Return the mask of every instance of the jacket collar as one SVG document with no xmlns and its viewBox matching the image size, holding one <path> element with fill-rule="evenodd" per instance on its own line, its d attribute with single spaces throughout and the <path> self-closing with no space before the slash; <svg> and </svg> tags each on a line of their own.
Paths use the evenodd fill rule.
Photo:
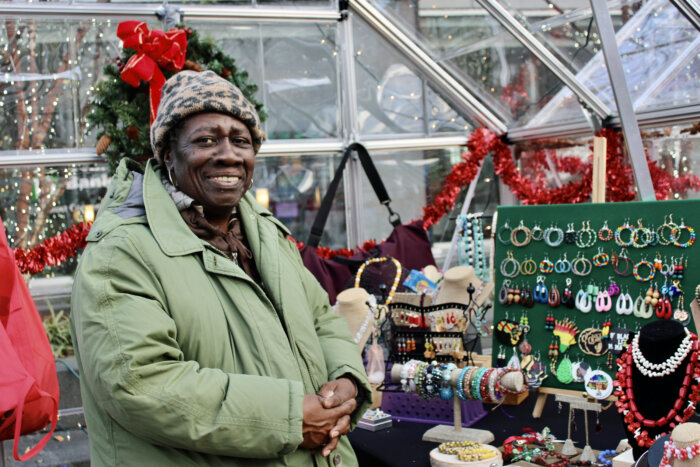
<svg viewBox="0 0 700 467">
<path fill-rule="evenodd" d="M 169 256 L 181 256 L 204 250 L 204 243 L 193 234 L 182 218 L 170 196 L 161 182 L 161 168 L 155 159 L 150 159 L 144 171 L 143 193 L 146 215 L 154 236 L 162 250 Z M 239 203 L 239 215 L 256 262 L 260 265 L 262 258 L 262 251 L 267 247 L 261 239 L 274 232 L 274 225 L 286 235 L 290 234 L 289 230 L 268 211 L 256 202 L 250 193 L 246 193 Z"/>
</svg>

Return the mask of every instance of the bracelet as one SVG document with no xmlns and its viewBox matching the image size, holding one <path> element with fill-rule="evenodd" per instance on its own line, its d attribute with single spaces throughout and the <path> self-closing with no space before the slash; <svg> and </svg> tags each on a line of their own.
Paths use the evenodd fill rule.
<svg viewBox="0 0 700 467">
<path fill-rule="evenodd" d="M 453 441 L 451 442 L 446 442 L 439 445 L 438 448 L 439 452 L 444 454 L 457 455 L 461 448 L 480 448 L 480 443 L 473 441 Z"/>
<path fill-rule="evenodd" d="M 462 369 L 458 378 L 457 395 L 460 400 L 468 400 L 464 391 L 464 382 L 467 372 L 473 367 L 467 366 Z"/>
<path fill-rule="evenodd" d="M 460 450 L 457 454 L 458 459 L 465 462 L 470 462 L 489 459 L 496 456 L 496 451 L 483 447 L 478 448 L 464 449 Z"/>
<path fill-rule="evenodd" d="M 485 373 L 487 368 L 480 367 L 475 373 L 472 380 L 470 382 L 470 392 L 473 400 L 480 400 L 480 385 Z"/>
<path fill-rule="evenodd" d="M 600 452 L 598 455 L 598 462 L 604 465 L 608 466 L 612 466 L 612 459 L 609 459 L 606 457 L 610 456 L 614 456 L 617 452 L 613 449 L 608 449 L 610 450 L 605 450 Z"/>
</svg>

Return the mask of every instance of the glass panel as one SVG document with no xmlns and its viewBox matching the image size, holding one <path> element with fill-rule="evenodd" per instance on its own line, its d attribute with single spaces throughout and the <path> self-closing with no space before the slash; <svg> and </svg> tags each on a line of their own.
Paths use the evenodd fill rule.
<svg viewBox="0 0 700 467">
<path fill-rule="evenodd" d="M 657 78 L 657 84 L 652 86 L 641 96 L 637 99 L 636 110 L 652 110 L 658 108 L 696 104 L 700 101 L 700 35 L 693 42 L 666 71 Z"/>
<path fill-rule="evenodd" d="M 462 134 L 471 132 L 475 127 L 474 122 L 461 115 L 455 110 L 428 84 L 426 87 L 426 93 L 429 123 L 429 134 L 457 132 Z"/>
<path fill-rule="evenodd" d="M 355 54 L 356 91 L 358 104 L 358 119 L 361 135 L 368 135 L 410 133 L 426 134 L 423 116 L 423 83 L 417 72 L 406 64 L 406 60 L 366 23 L 355 17 L 353 23 Z"/>
<path fill-rule="evenodd" d="M 416 151 L 397 151 L 372 152 L 372 158 L 392 200 L 392 209 L 400 214 L 403 222 L 422 218 L 422 210 L 441 190 L 446 176 L 454 165 L 462 161 L 461 155 L 464 148 L 456 147 L 436 150 Z M 388 220 L 388 212 L 377 200 L 367 178 L 363 176 L 362 181 L 363 204 L 362 241 L 373 239 L 378 241 L 385 238 L 391 233 L 392 227 Z M 491 216 L 498 203 L 497 187 L 494 179 L 491 158 L 487 158 L 469 212 L 485 211 Z M 466 194 L 466 187 L 458 197 L 457 206 L 453 212 L 445 216 L 442 221 L 429 229 L 429 236 L 433 242 L 449 242 L 453 233 L 456 217 Z M 484 227 L 491 222 L 485 221 Z"/>
<path fill-rule="evenodd" d="M 46 239 L 65 231 L 75 223 L 83 221 L 87 211 L 97 212 L 97 206 L 104 195 L 109 182 L 106 165 L 79 166 L 81 167 L 41 168 L 22 168 L 0 169 L 0 211 L 10 247 L 34 248 Z M 55 275 L 73 275 L 77 262 L 74 256 L 60 265 L 45 268 L 37 277 L 51 277 Z"/>
<path fill-rule="evenodd" d="M 76 144 L 76 134 L 74 101 L 81 77 L 80 70 L 75 64 L 75 41 L 70 37 L 75 37 L 75 32 L 67 21 L 52 21 L 5 18 L 0 24 L 0 46 L 5 52 L 5 58 L 0 64 L 0 82 L 2 86 L 0 97 L 0 149 L 17 149 L 71 147 Z"/>
<path fill-rule="evenodd" d="M 269 118 L 266 124 L 269 139 L 324 138 L 338 136 L 340 119 L 337 35 L 337 25 L 325 24 L 304 23 L 293 25 L 264 23 L 261 27 L 263 55 L 258 60 L 264 60 L 264 72 L 265 104 L 268 109 Z"/>
<path fill-rule="evenodd" d="M 690 58 L 689 51 L 696 51 L 698 33 L 676 8 L 664 0 L 654 0 L 645 4 L 617 33 L 617 40 L 629 91 L 637 111 L 640 103 L 652 94 L 664 98 L 654 90 L 659 86 L 659 81 L 678 72 L 678 64 Z M 604 57 L 599 50 L 576 76 L 605 103 L 612 109 L 616 110 L 616 105 L 605 67 Z M 569 89 L 564 89 L 539 113 L 526 126 L 543 126 L 550 122 L 570 121 L 579 117 L 578 104 Z M 696 83 L 689 83 L 691 92 Z"/>
<path fill-rule="evenodd" d="M 700 177 L 700 136 L 697 123 L 695 125 L 685 126 L 674 126 L 642 131 L 643 142 L 651 160 L 655 160 L 662 169 L 675 178 L 680 176 L 693 174 Z M 675 199 L 685 198 L 690 199 L 700 199 L 700 191 L 690 191 L 683 194 L 675 191 L 673 195 Z"/>
<path fill-rule="evenodd" d="M 336 167 L 341 157 L 337 154 L 330 155 L 276 156 L 258 157 L 256 161 L 254 184 L 250 191 L 262 205 L 266 207 L 289 228 L 293 237 L 298 241 L 306 242 L 312 224 L 323 198 L 334 175 Z M 342 181 L 337 191 L 321 242 L 322 246 L 334 249 L 347 247 L 344 189 Z"/>
</svg>

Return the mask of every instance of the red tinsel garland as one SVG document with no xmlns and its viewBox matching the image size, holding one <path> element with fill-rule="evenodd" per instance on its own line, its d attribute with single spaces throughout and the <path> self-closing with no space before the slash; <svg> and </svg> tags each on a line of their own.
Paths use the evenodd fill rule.
<svg viewBox="0 0 700 467">
<path fill-rule="evenodd" d="M 545 152 L 537 151 L 534 157 L 523 164 L 522 170 L 517 168 L 509 147 L 492 132 L 483 128 L 475 131 L 470 137 L 467 145 L 469 152 L 462 155 L 464 162 L 455 165 L 445 179 L 442 189 L 431 204 L 423 209 L 423 225 L 426 229 L 440 221 L 443 216 L 453 209 L 458 195 L 463 187 L 471 183 L 477 172 L 482 159 L 489 152 L 493 153 L 494 172 L 525 205 L 548 204 L 566 204 L 586 202 L 590 199 L 592 188 L 592 156 L 585 162 L 575 157 L 557 157 L 554 153 L 549 154 L 555 168 L 559 171 L 571 174 L 581 174 L 579 179 L 555 188 L 547 187 L 544 169 L 548 166 Z M 607 138 L 606 170 L 607 174 L 606 197 L 607 202 L 621 202 L 635 199 L 633 172 L 632 168 L 624 162 L 621 132 L 608 128 L 602 130 L 598 135 Z M 683 192 L 700 189 L 700 179 L 694 175 L 682 175 L 674 178 L 654 162 L 647 160 L 657 200 L 670 199 L 672 192 Z"/>
<path fill-rule="evenodd" d="M 90 224 L 85 223 L 75 224 L 64 232 L 44 240 L 41 244 L 36 247 L 29 249 L 16 248 L 14 251 L 16 261 L 21 272 L 24 273 L 37 274 L 41 272 L 48 266 L 55 266 L 60 264 L 69 258 L 75 255 L 79 248 L 83 248 L 87 245 L 86 238 L 90 228 Z"/>
</svg>

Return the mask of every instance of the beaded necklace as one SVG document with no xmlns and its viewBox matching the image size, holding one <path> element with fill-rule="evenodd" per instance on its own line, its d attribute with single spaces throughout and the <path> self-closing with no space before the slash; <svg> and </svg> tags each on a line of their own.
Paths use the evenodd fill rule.
<svg viewBox="0 0 700 467">
<path fill-rule="evenodd" d="M 354 287 L 359 287 L 361 277 L 366 267 L 374 263 L 384 262 L 390 260 L 393 262 L 396 268 L 396 274 L 385 303 L 386 305 L 390 304 L 397 289 L 402 273 L 402 267 L 399 261 L 394 258 L 388 257 L 380 257 L 376 258 L 370 258 L 361 265 L 356 274 L 354 283 Z"/>
<path fill-rule="evenodd" d="M 639 347 L 639 333 L 635 336 L 632 342 L 632 353 L 634 362 L 637 368 L 644 376 L 651 377 L 660 377 L 671 374 L 677 369 L 693 347 L 693 334 L 688 333 L 678 348 L 673 355 L 663 362 L 659 363 L 651 363 L 645 358 Z"/>
<path fill-rule="evenodd" d="M 654 441 L 649 435 L 647 428 L 655 427 L 659 428 L 668 426 L 672 429 L 677 424 L 686 422 L 695 412 L 696 403 L 700 400 L 700 386 L 697 382 L 700 378 L 698 363 L 698 343 L 696 334 L 689 333 L 692 344 L 692 350 L 682 385 L 679 391 L 679 395 L 667 415 L 657 420 L 646 419 L 639 411 L 634 399 L 632 376 L 632 367 L 634 363 L 633 350 L 634 345 L 630 345 L 625 353 L 617 361 L 620 368 L 616 375 L 616 380 L 614 384 L 616 388 L 615 393 L 619 400 L 615 402 L 618 412 L 623 415 L 627 430 L 634 434 L 635 439 L 640 447 L 650 448 Z M 682 407 L 687 398 L 687 407 Z"/>
<path fill-rule="evenodd" d="M 688 460 L 700 456 L 700 443 L 696 443 L 684 448 L 680 448 L 676 446 L 672 438 L 664 442 L 664 454 L 659 466 L 662 467 L 671 467 L 671 459 Z"/>
</svg>

